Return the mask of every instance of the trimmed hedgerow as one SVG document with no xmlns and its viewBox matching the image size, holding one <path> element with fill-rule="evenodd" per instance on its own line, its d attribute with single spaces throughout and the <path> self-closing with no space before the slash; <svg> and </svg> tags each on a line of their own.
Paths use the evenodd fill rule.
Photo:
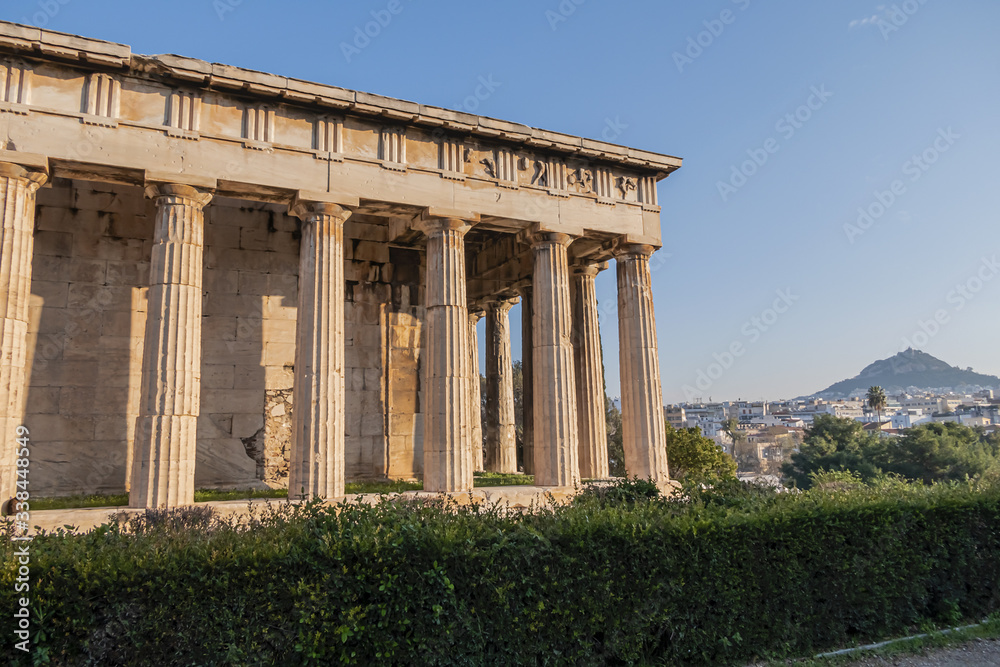
<svg viewBox="0 0 1000 667">
<path fill-rule="evenodd" d="M 319 665 L 334 664 L 467 665 L 740 664 L 756 657 L 794 655 L 901 634 L 920 624 L 980 617 L 1000 608 L 1000 487 L 969 484 L 920 488 L 902 486 L 781 494 L 732 482 L 708 489 L 693 488 L 676 500 L 657 498 L 638 482 L 627 482 L 620 491 L 587 493 L 569 506 L 523 515 L 488 507 L 459 508 L 386 501 L 373 506 L 282 505 L 241 525 L 212 517 L 208 509 L 152 513 L 84 535 L 49 534 L 31 543 L 32 654 L 15 651 L 12 630 L 2 634 L 2 651 L 11 664 L 176 665 Z M 10 541 L 5 539 L 0 604 L 14 610 L 16 569 Z"/>
</svg>

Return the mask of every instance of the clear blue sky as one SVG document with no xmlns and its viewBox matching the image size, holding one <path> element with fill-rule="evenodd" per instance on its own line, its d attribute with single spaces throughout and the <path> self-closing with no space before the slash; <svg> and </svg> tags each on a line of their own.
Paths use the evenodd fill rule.
<svg viewBox="0 0 1000 667">
<path fill-rule="evenodd" d="M 778 398 L 816 391 L 902 349 L 904 340 L 955 365 L 1000 375 L 1000 268 L 988 262 L 998 256 L 1000 120 L 1000 3 L 990 0 L 914 0 L 886 5 L 860 0 L 714 0 L 710 2 L 559 0 L 493 2 L 390 0 L 343 1 L 182 0 L 154 3 L 89 0 L 8 0 L 0 11 L 2 18 L 129 44 L 137 54 L 174 53 L 488 115 L 592 138 L 615 138 L 615 142 L 683 157 L 686 165 L 660 185 L 665 260 L 653 274 L 665 402 L 685 400 L 685 384 L 705 399 Z M 608 392 L 618 396 L 617 325 L 613 310 L 602 322 Z M 345 56 L 344 49 L 374 16 L 392 17 L 364 47 Z M 615 304 L 614 266 L 598 278 L 601 304 Z M 466 101 L 482 77 L 500 85 L 474 109 Z M 741 354 L 728 363 L 725 353 L 734 345 Z M 859 222 L 859 207 L 874 214 Z M 772 313 L 780 289 L 786 297 Z"/>
</svg>

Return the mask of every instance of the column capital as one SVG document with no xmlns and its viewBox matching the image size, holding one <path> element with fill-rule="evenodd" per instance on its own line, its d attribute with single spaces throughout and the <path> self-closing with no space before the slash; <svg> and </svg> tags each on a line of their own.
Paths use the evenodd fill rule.
<svg viewBox="0 0 1000 667">
<path fill-rule="evenodd" d="M 359 197 L 337 193 L 300 190 L 296 192 L 288 206 L 289 215 L 299 218 L 304 221 L 308 218 L 318 215 L 327 215 L 337 218 L 341 218 L 341 222 L 345 222 L 359 205 Z"/>
<path fill-rule="evenodd" d="M 595 277 L 602 271 L 608 268 L 607 262 L 600 262 L 598 263 L 580 263 L 576 264 L 571 267 L 571 272 L 573 276 L 582 276 Z"/>
<path fill-rule="evenodd" d="M 567 233 L 559 232 L 537 230 L 533 230 L 526 235 L 526 239 L 531 246 L 535 248 L 547 245 L 559 245 L 568 247 L 577 237 Z"/>
<path fill-rule="evenodd" d="M 353 210 L 339 204 L 328 202 L 296 199 L 288 208 L 289 215 L 296 217 L 305 222 L 319 216 L 328 216 L 334 218 L 343 223 L 353 214 Z"/>
<path fill-rule="evenodd" d="M 158 200 L 165 198 L 176 198 L 187 204 L 201 208 L 207 205 L 213 197 L 213 193 L 207 189 L 186 184 L 166 182 L 147 182 L 145 190 L 145 197 Z"/>
<path fill-rule="evenodd" d="M 485 316 L 485 311 L 481 306 L 477 304 L 473 304 L 468 311 L 470 321 L 474 326 L 481 319 Z"/>
<path fill-rule="evenodd" d="M 450 209 L 428 207 L 422 211 L 420 215 L 414 218 L 411 226 L 428 236 L 446 231 L 456 231 L 463 235 L 469 231 L 475 223 L 479 223 L 479 215 L 473 212 Z"/>
<path fill-rule="evenodd" d="M 2 159 L 10 156 L 11 151 L 0 151 L 0 177 L 22 179 L 28 181 L 32 191 L 37 191 L 48 179 L 49 173 L 47 159 L 41 156 L 29 156 L 33 159 L 7 161 Z"/>
<path fill-rule="evenodd" d="M 515 305 L 520 302 L 520 296 L 502 294 L 489 297 L 484 300 L 488 307 L 504 312 L 508 312 Z"/>
<path fill-rule="evenodd" d="M 614 242 L 612 249 L 613 255 L 617 259 L 631 256 L 649 258 L 656 249 L 654 245 L 628 242 L 624 240 Z"/>
</svg>

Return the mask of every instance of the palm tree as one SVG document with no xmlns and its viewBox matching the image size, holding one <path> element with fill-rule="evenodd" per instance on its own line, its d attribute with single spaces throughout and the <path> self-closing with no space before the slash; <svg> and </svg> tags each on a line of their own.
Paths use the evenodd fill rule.
<svg viewBox="0 0 1000 667">
<path fill-rule="evenodd" d="M 746 441 L 746 435 L 739 428 L 739 422 L 735 417 L 731 417 L 721 423 L 720 430 L 731 439 L 733 445 L 732 456 L 742 467 L 754 467 L 756 459 L 751 450 L 745 447 L 740 447 L 740 444 Z"/>
<path fill-rule="evenodd" d="M 881 410 L 885 408 L 887 403 L 885 392 L 881 387 L 876 385 L 869 388 L 866 395 L 867 403 L 870 408 L 876 411 L 879 425 L 881 423 Z"/>
</svg>

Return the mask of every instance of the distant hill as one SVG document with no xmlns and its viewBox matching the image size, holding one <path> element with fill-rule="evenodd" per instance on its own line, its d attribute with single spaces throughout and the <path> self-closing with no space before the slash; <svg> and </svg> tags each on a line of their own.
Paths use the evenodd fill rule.
<svg viewBox="0 0 1000 667">
<path fill-rule="evenodd" d="M 812 396 L 822 398 L 841 398 L 864 395 L 870 386 L 879 385 L 889 394 L 901 393 L 910 389 L 931 390 L 935 389 L 986 388 L 1000 389 L 1000 378 L 954 367 L 924 352 L 910 348 L 887 359 L 877 361 L 864 368 L 856 377 L 838 382 Z"/>
</svg>

